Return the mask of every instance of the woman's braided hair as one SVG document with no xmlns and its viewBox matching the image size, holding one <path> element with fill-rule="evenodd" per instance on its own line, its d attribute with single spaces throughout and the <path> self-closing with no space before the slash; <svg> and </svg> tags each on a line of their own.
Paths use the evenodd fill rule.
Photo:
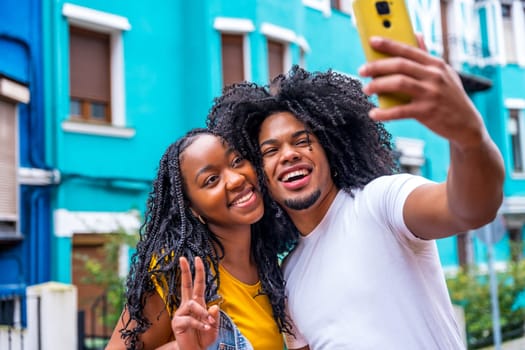
<svg viewBox="0 0 525 350">
<path fill-rule="evenodd" d="M 383 175 L 392 174 L 397 168 L 391 144 L 391 136 L 382 123 L 376 122 L 369 118 L 368 113 L 374 105 L 362 91 L 362 86 L 359 80 L 331 71 L 310 73 L 295 65 L 288 74 L 276 77 L 269 86 L 262 86 L 252 83 L 243 82 L 227 87 L 221 96 L 217 98 L 208 116 L 207 124 L 210 129 L 220 134 L 256 167 L 265 199 L 265 218 L 292 234 L 284 235 L 290 239 L 282 242 L 286 246 L 293 247 L 293 240 L 297 235 L 296 229 L 281 208 L 269 197 L 262 165 L 262 157 L 258 143 L 258 136 L 261 125 L 265 118 L 278 112 L 290 112 L 310 130 L 317 137 L 327 156 L 333 180 L 337 187 L 351 194 L 353 190 L 361 188 L 373 179 Z"/>
<path fill-rule="evenodd" d="M 152 325 L 143 312 L 147 298 L 155 292 L 154 280 L 164 288 L 166 310 L 175 310 L 180 303 L 180 282 L 179 257 L 183 256 L 187 258 L 194 274 L 194 258 L 200 256 L 205 266 L 206 282 L 205 299 L 208 304 L 220 298 L 217 294 L 220 282 L 218 264 L 224 252 L 221 244 L 214 234 L 191 213 L 185 191 L 183 176 L 180 167 L 180 158 L 185 149 L 192 144 L 197 137 L 204 134 L 216 134 L 207 129 L 192 129 L 177 141 L 169 146 L 160 161 L 158 172 L 148 199 L 144 222 L 140 229 L 140 238 L 133 256 L 129 275 L 127 280 L 126 307 L 130 317 L 124 324 L 121 335 L 125 341 L 127 349 L 140 349 L 143 345 L 139 337 Z M 271 302 L 274 318 L 280 330 L 285 331 L 290 328 L 284 312 L 284 281 L 279 267 L 273 231 L 257 223 L 252 225 L 251 249 L 257 266 L 263 294 L 267 294 Z"/>
</svg>

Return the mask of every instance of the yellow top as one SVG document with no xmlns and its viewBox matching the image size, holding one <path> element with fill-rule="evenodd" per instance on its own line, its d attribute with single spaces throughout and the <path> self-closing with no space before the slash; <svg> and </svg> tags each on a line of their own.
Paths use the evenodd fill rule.
<svg viewBox="0 0 525 350">
<path fill-rule="evenodd" d="M 222 299 L 220 307 L 233 321 L 240 331 L 250 342 L 255 350 L 280 350 L 284 348 L 284 344 L 283 337 L 280 333 L 274 319 L 270 302 L 268 296 L 264 294 L 258 294 L 261 287 L 260 281 L 253 285 L 249 285 L 240 281 L 233 276 L 221 265 L 219 265 L 220 285 L 218 292 Z M 165 295 L 164 290 L 158 280 L 154 279 L 155 286 L 160 296 L 165 300 Z"/>
</svg>

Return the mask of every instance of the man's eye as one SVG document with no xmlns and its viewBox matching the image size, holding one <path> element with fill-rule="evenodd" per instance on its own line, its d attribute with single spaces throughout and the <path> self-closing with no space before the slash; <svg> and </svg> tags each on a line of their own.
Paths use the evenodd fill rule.
<svg viewBox="0 0 525 350">
<path fill-rule="evenodd" d="M 296 142 L 296 145 L 301 146 L 305 146 L 310 145 L 310 140 L 307 138 L 303 138 L 305 139 L 301 139 Z"/>
<path fill-rule="evenodd" d="M 261 150 L 261 153 L 263 157 L 269 156 L 274 154 L 278 151 L 277 150 L 276 148 L 266 148 L 268 149 Z"/>
</svg>

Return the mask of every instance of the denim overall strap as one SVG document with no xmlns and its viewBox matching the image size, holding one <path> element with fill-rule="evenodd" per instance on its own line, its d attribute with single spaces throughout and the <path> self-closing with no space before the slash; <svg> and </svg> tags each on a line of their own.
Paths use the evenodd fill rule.
<svg viewBox="0 0 525 350">
<path fill-rule="evenodd" d="M 251 343 L 243 336 L 229 316 L 221 310 L 220 313 L 220 321 L 219 328 L 218 337 L 215 343 L 206 350 L 253 350 Z"/>
</svg>

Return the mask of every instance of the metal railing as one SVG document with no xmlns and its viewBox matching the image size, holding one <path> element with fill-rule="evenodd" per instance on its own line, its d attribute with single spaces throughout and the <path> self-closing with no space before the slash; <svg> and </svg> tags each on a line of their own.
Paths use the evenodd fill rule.
<svg viewBox="0 0 525 350">
<path fill-rule="evenodd" d="M 108 315 L 108 301 L 107 292 L 105 292 L 98 296 L 94 301 L 87 312 L 89 312 L 89 326 L 86 327 L 86 310 L 78 310 L 78 342 L 79 350 L 103 350 L 107 344 L 111 336 L 111 331 L 108 327 L 107 323 Z"/>
<path fill-rule="evenodd" d="M 3 350 L 24 350 L 28 339 L 26 338 L 27 330 L 23 325 L 20 317 L 21 309 L 18 317 L 14 316 L 17 314 L 15 310 L 17 307 L 15 300 L 20 296 L 10 297 L 12 296 L 2 296 L 0 299 L 0 323 L 4 336 L 0 336 L 2 340 L 0 343 L 0 347 Z M 36 310 L 37 321 L 34 328 L 36 338 L 34 343 L 36 348 L 30 350 L 41 350 L 42 346 L 41 327 L 41 298 L 38 296 L 30 296 L 25 300 L 30 300 L 32 299 L 36 301 Z M 5 334 L 7 334 L 7 339 L 5 338 Z M 20 301 L 21 304 L 24 301 Z"/>
</svg>

